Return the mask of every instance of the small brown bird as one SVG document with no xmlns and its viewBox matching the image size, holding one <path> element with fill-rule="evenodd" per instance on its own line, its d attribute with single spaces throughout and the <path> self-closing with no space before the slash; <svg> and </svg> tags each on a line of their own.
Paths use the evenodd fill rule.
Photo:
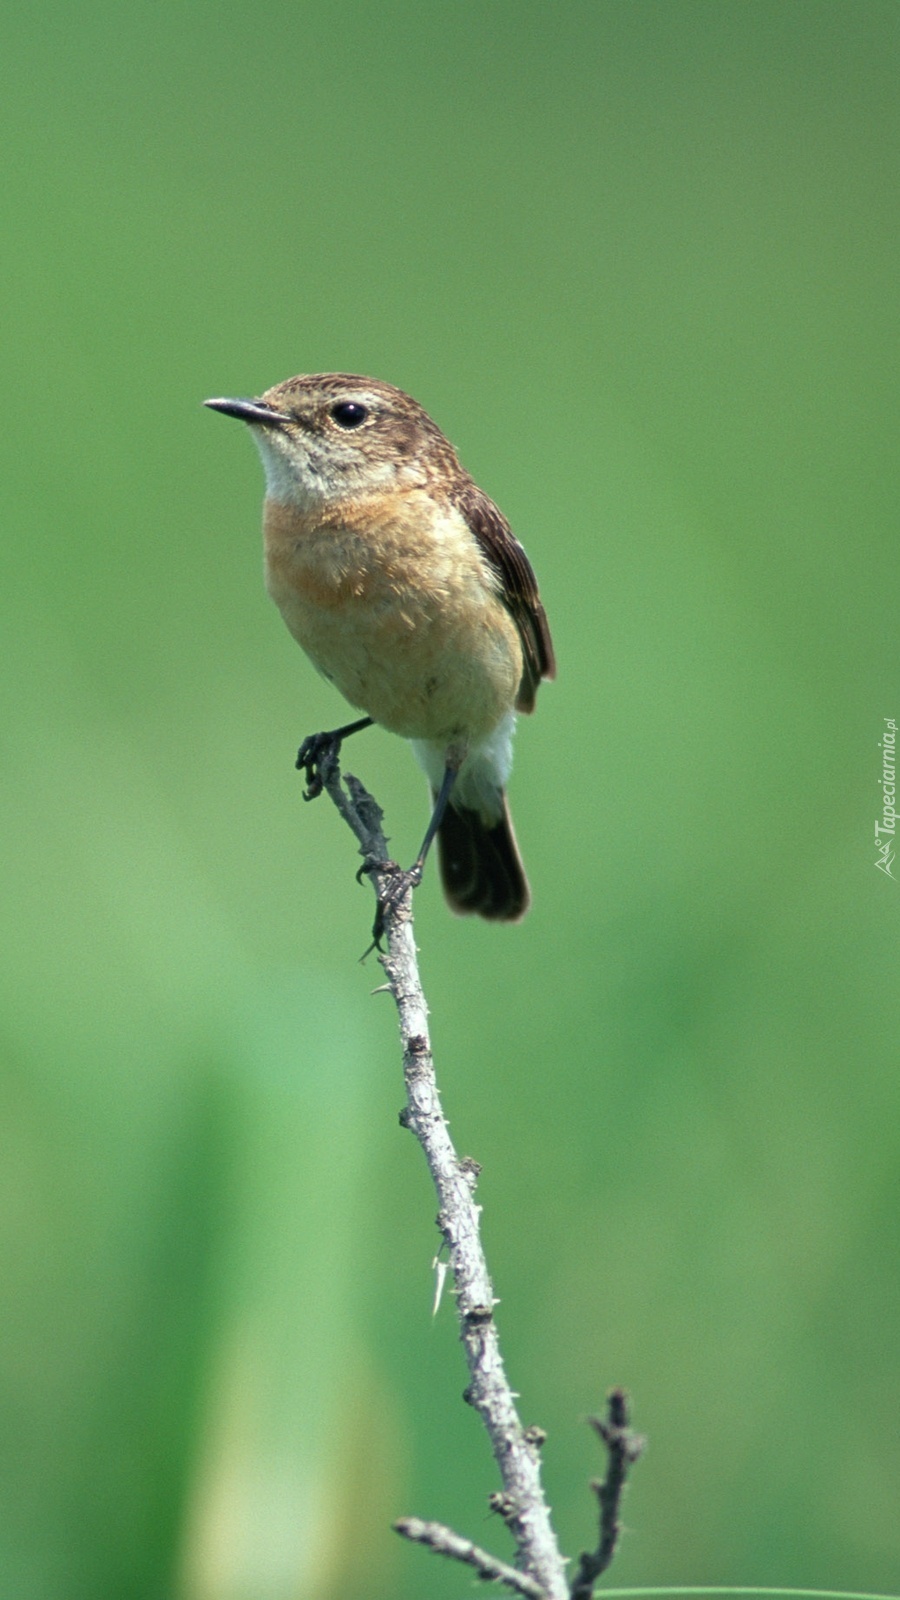
<svg viewBox="0 0 900 1600">
<path fill-rule="evenodd" d="M 320 672 L 366 715 L 357 722 L 306 741 L 297 760 L 315 787 L 316 760 L 323 748 L 374 722 L 408 739 L 431 784 L 435 810 L 411 875 L 417 881 L 435 833 L 445 895 L 454 911 L 514 922 L 525 914 L 531 898 L 505 798 L 516 711 L 532 712 L 540 680 L 556 675 L 550 634 L 531 564 L 500 511 L 461 466 L 452 446 L 420 405 L 406 393 L 379 380 L 344 373 L 294 376 L 253 399 L 209 399 L 206 405 L 249 424 L 265 468 L 264 536 L 266 585 L 289 629 Z"/>
</svg>

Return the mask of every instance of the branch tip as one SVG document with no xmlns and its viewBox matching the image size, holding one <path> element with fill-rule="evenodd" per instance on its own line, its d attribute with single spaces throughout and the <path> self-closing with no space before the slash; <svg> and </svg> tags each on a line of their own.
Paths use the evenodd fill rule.
<svg viewBox="0 0 900 1600">
<path fill-rule="evenodd" d="M 616 1551 L 622 1530 L 620 1508 L 629 1470 L 645 1448 L 646 1439 L 630 1431 L 628 1398 L 624 1390 L 615 1387 L 607 1396 L 607 1418 L 591 1417 L 588 1422 L 605 1444 L 608 1454 L 607 1474 L 603 1480 L 592 1480 L 590 1486 L 599 1501 L 599 1536 L 597 1550 L 581 1553 L 578 1568 L 571 1585 L 570 1600 L 591 1600 L 596 1581 L 609 1566 Z"/>
</svg>

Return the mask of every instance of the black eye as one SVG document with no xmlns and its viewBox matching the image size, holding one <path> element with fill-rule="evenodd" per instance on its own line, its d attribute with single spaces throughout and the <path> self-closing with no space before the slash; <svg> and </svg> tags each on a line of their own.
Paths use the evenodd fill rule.
<svg viewBox="0 0 900 1600">
<path fill-rule="evenodd" d="M 334 404 L 330 409 L 330 417 L 343 429 L 354 429 L 362 425 L 366 420 L 369 414 L 369 408 L 360 402 L 348 401 L 342 401 Z"/>
</svg>

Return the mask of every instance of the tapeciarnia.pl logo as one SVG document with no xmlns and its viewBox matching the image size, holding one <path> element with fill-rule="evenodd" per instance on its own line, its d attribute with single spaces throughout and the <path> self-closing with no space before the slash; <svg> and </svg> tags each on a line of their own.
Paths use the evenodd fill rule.
<svg viewBox="0 0 900 1600">
<path fill-rule="evenodd" d="M 878 858 L 875 863 L 876 868 L 893 878 L 892 865 L 895 858 L 894 845 L 897 815 L 896 808 L 896 748 L 897 724 L 894 718 L 885 718 L 883 735 L 879 745 L 882 755 L 882 772 L 877 781 L 882 789 L 882 821 L 875 824 L 875 842 Z"/>
</svg>

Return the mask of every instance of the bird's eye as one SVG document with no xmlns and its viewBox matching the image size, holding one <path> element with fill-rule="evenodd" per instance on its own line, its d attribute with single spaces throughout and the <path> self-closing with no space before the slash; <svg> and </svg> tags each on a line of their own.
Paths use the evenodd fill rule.
<svg viewBox="0 0 900 1600">
<path fill-rule="evenodd" d="M 330 409 L 330 417 L 343 429 L 355 429 L 362 425 L 369 416 L 369 408 L 360 402 L 348 401 L 342 401 L 334 404 Z"/>
</svg>

